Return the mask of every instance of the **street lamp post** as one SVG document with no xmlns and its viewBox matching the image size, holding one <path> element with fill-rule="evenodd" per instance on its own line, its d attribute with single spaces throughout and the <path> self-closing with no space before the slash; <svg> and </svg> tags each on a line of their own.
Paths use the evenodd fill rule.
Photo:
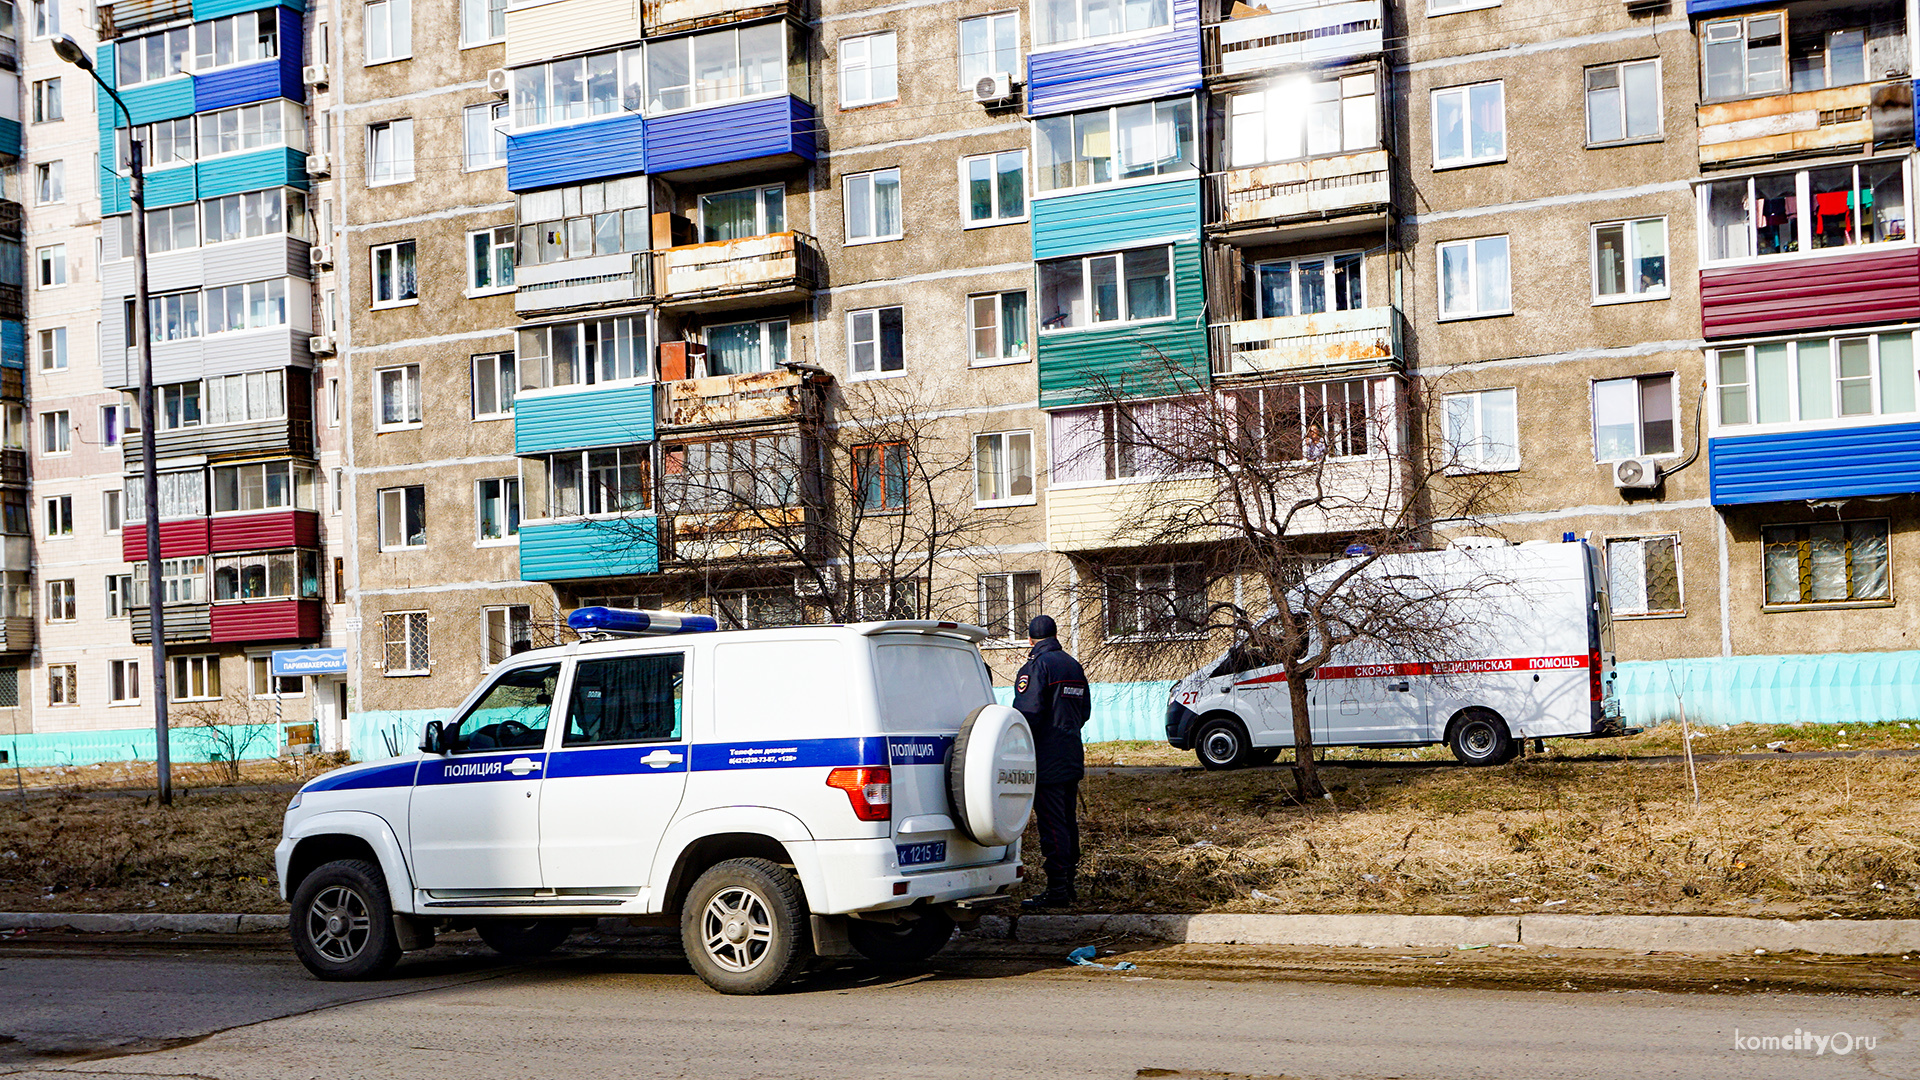
<svg viewBox="0 0 1920 1080">
<path fill-rule="evenodd" d="M 135 279 L 134 328 L 139 357 L 139 406 L 142 435 L 142 471 L 144 492 L 151 661 L 150 687 L 153 694 L 158 794 L 161 805 L 171 805 L 170 756 L 156 453 L 156 423 L 149 314 L 147 244 L 143 183 L 143 144 L 132 124 L 130 112 L 118 93 L 101 78 L 90 55 L 70 36 L 62 35 L 51 42 L 58 58 L 88 73 L 115 104 L 126 121 L 129 138 L 129 200 L 131 205 Z"/>
</svg>

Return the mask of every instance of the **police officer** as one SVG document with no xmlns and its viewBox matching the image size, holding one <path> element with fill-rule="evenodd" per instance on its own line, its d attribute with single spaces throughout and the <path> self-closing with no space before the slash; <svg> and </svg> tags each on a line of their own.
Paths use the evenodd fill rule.
<svg viewBox="0 0 1920 1080">
<path fill-rule="evenodd" d="M 1030 658 L 1016 676 L 1013 707 L 1024 715 L 1035 736 L 1038 775 L 1035 798 L 1046 882 L 1045 892 L 1022 901 L 1022 907 L 1028 910 L 1071 905 L 1076 899 L 1074 879 L 1080 854 L 1077 815 L 1077 786 L 1085 771 L 1081 729 L 1090 717 L 1090 691 L 1081 665 L 1058 643 L 1056 623 L 1052 617 L 1040 614 L 1029 623 Z"/>
</svg>

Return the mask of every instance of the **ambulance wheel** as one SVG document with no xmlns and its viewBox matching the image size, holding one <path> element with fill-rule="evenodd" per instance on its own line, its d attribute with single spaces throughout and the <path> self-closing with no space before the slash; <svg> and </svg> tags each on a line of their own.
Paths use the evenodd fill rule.
<svg viewBox="0 0 1920 1080">
<path fill-rule="evenodd" d="M 321 865 L 303 879 L 293 895 L 290 931 L 296 955 L 312 974 L 326 981 L 353 981 L 373 978 L 389 970 L 401 955 L 384 878 L 377 866 L 364 860 L 340 860 Z"/>
<path fill-rule="evenodd" d="M 713 989 L 726 994 L 751 995 L 765 992 L 791 981 L 810 961 L 808 913 L 799 883 L 788 869 L 765 858 L 739 858 L 718 863 L 700 875 L 685 899 L 681 916 L 681 933 L 684 950 L 696 974 Z"/>
<path fill-rule="evenodd" d="M 1466 711 L 1455 721 L 1448 739 L 1451 750 L 1461 763 L 1471 766 L 1490 766 L 1504 763 L 1514 757 L 1518 749 L 1503 720 L 1489 709 L 1471 709 Z"/>
<path fill-rule="evenodd" d="M 848 938 L 853 947 L 868 959 L 885 964 L 918 964 L 931 958 L 949 943 L 955 929 L 953 919 L 943 911 L 929 910 L 912 919 L 890 924 L 860 919 L 850 919 L 847 924 Z"/>
<path fill-rule="evenodd" d="M 1218 715 L 1204 718 L 1194 737 L 1195 752 L 1203 768 L 1212 771 L 1237 769 L 1248 765 L 1252 753 L 1247 734 L 1238 720 L 1230 716 Z"/>
<path fill-rule="evenodd" d="M 546 955 L 561 945 L 572 932 L 574 925 L 571 921 L 559 919 L 487 919 L 476 924 L 476 933 L 494 951 L 511 958 L 532 958 Z"/>
<path fill-rule="evenodd" d="M 1282 748 L 1275 747 L 1252 749 L 1249 756 L 1250 763 L 1255 766 L 1268 766 L 1274 764 L 1278 759 Z"/>
</svg>

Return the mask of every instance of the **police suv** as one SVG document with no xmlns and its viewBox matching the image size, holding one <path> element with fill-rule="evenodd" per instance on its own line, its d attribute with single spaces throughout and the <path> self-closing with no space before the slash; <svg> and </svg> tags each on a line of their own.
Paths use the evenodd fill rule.
<svg viewBox="0 0 1920 1080">
<path fill-rule="evenodd" d="M 885 961 L 921 961 L 941 948 L 981 902 L 1004 895 L 1021 876 L 1019 845 L 1034 794 L 1033 736 L 1020 714 L 995 703 L 978 646 L 986 632 L 963 624 L 916 620 L 719 633 L 711 618 L 587 607 L 569 616 L 583 641 L 517 654 L 494 670 L 445 723 L 427 723 L 418 754 L 335 770 L 306 784 L 290 802 L 275 859 L 298 957 L 320 979 L 365 979 L 391 967 L 403 951 L 430 948 L 437 930 L 472 928 L 498 952 L 524 957 L 555 949 L 580 922 L 609 916 L 678 927 L 693 970 L 722 993 L 762 993 L 798 975 L 813 958 L 860 954 Z"/>
</svg>

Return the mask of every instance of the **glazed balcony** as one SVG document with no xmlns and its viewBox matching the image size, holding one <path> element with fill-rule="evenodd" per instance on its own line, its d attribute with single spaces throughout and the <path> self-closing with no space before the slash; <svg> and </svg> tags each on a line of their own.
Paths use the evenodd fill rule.
<svg viewBox="0 0 1920 1080">
<path fill-rule="evenodd" d="M 1399 365 L 1402 360 L 1402 318 L 1395 308 L 1386 306 L 1285 317 L 1247 320 L 1211 326 L 1213 369 L 1215 375 L 1254 375 L 1276 373 L 1308 375 L 1330 375 Z"/>
<path fill-rule="evenodd" d="M 1705 167 L 1827 153 L 1857 153 L 1864 147 L 1878 148 L 1912 144 L 1915 133 L 1912 81 L 1901 79 L 1698 105 L 1699 161 Z"/>
<path fill-rule="evenodd" d="M 0 484 L 11 485 L 25 485 L 29 478 L 27 453 L 21 449 L 0 450 Z"/>
<path fill-rule="evenodd" d="M 519 314 L 540 314 L 648 299 L 652 294 L 652 255 L 643 252 L 614 254 L 566 260 L 537 266 L 523 266 L 515 270 L 514 310 Z"/>
<path fill-rule="evenodd" d="M 1229 243 L 1264 243 L 1348 232 L 1384 224 L 1391 199 L 1390 160 L 1385 149 L 1237 169 L 1208 176 L 1214 218 L 1208 229 Z"/>
<path fill-rule="evenodd" d="M 770 306 L 807 300 L 821 281 L 821 261 L 816 240 L 805 234 L 792 231 L 671 248 L 656 253 L 659 302 L 662 308 L 711 311 L 750 306 Z"/>
<path fill-rule="evenodd" d="M 1275 71 L 1297 66 L 1338 64 L 1383 52 L 1384 10 L 1380 0 L 1309 0 L 1303 3 L 1275 3 L 1257 14 L 1228 19 L 1206 28 L 1207 74 L 1227 77 Z"/>
</svg>

